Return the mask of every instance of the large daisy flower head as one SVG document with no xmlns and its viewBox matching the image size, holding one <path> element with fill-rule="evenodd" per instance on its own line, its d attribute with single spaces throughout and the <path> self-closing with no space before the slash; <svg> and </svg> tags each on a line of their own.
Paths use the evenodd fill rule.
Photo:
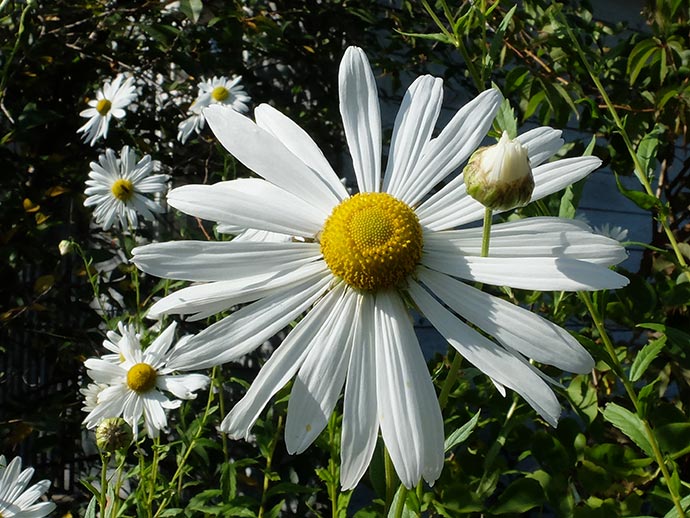
<svg viewBox="0 0 690 518">
<path fill-rule="evenodd" d="M 211 80 L 202 79 L 198 84 L 198 96 L 188 109 L 190 116 L 178 124 L 178 140 L 184 144 L 193 133 L 199 133 L 204 127 L 205 121 L 202 110 L 213 104 L 219 104 L 228 106 L 240 113 L 246 113 L 249 109 L 248 104 L 251 100 L 241 83 L 241 76 L 234 76 L 230 78 L 214 76 Z"/>
<path fill-rule="evenodd" d="M 126 77 L 122 74 L 118 74 L 112 82 L 106 81 L 102 88 L 97 91 L 96 98 L 88 102 L 89 107 L 81 112 L 79 116 L 89 118 L 86 123 L 76 131 L 83 134 L 84 141 L 93 146 L 96 140 L 101 137 L 106 138 L 111 118 L 122 119 L 126 114 L 125 108 L 136 98 L 136 91 L 133 77 Z"/>
<path fill-rule="evenodd" d="M 50 486 L 50 481 L 42 480 L 26 489 L 34 473 L 33 467 L 22 470 L 22 462 L 20 457 L 16 457 L 8 464 L 4 455 L 0 455 L 0 516 L 4 518 L 17 517 L 34 517 L 39 518 L 47 516 L 57 507 L 53 502 L 35 502 L 46 493 Z"/>
<path fill-rule="evenodd" d="M 105 153 L 99 156 L 99 161 L 90 163 L 89 179 L 86 183 L 85 193 L 87 197 L 84 203 L 86 207 L 94 206 L 94 216 L 97 224 L 106 231 L 117 222 L 124 229 L 138 227 L 138 213 L 148 220 L 154 220 L 154 214 L 164 212 L 163 206 L 145 195 L 166 192 L 168 175 L 160 174 L 152 174 L 155 165 L 148 154 L 139 160 L 134 150 L 124 145 L 118 158 L 112 149 L 106 149 Z"/>
<path fill-rule="evenodd" d="M 171 324 L 144 350 L 139 337 L 132 327 L 119 323 L 119 334 L 108 335 L 119 337 L 118 343 L 108 343 L 108 349 L 117 353 L 119 362 L 110 355 L 104 358 L 89 358 L 85 363 L 89 377 L 97 384 L 96 402 L 84 420 L 86 428 L 94 428 L 107 418 L 122 417 L 132 428 L 134 437 L 138 437 L 139 423 L 143 416 L 144 427 L 149 437 L 157 437 L 161 431 L 167 427 L 166 410 L 177 408 L 181 405 L 183 399 L 187 400 L 196 398 L 196 391 L 204 389 L 208 385 L 209 377 L 199 374 L 175 374 L 167 363 L 173 342 L 176 324 Z M 170 392 L 176 399 L 170 399 L 163 392 Z"/>
<path fill-rule="evenodd" d="M 487 90 L 466 105 L 434 136 L 442 101 L 442 79 L 422 75 L 409 87 L 395 121 L 387 161 L 383 170 L 380 113 L 374 76 L 363 50 L 352 47 L 345 52 L 339 73 L 340 108 L 359 192 L 350 196 L 313 140 L 292 121 L 268 105 L 257 106 L 254 122 L 223 106 L 210 106 L 204 113 L 211 128 L 225 148 L 261 178 L 179 187 L 168 194 L 169 203 L 185 213 L 211 221 L 297 236 L 286 242 L 169 242 L 135 248 L 133 261 L 143 270 L 159 276 L 197 282 L 156 302 L 150 314 L 177 313 L 200 319 L 240 304 L 247 304 L 196 335 L 171 357 L 169 366 L 209 366 L 229 361 L 249 352 L 304 314 L 264 365 L 246 394 L 223 420 L 220 428 L 232 437 L 245 437 L 273 395 L 294 377 L 284 436 L 289 453 L 303 452 L 323 430 L 339 398 L 344 391 L 341 448 L 341 485 L 353 489 L 368 467 L 380 431 L 400 480 L 409 488 L 423 478 L 431 484 L 438 478 L 445 458 L 443 421 L 436 394 L 410 318 L 410 305 L 421 312 L 465 358 L 491 377 L 501 392 L 507 387 L 520 393 L 548 423 L 555 425 L 562 408 L 548 383 L 528 358 L 579 373 L 592 369 L 593 359 L 568 332 L 533 313 L 474 288 L 472 282 L 544 290 L 591 290 L 621 287 L 628 281 L 607 267 L 626 257 L 618 242 L 593 234 L 587 226 L 556 218 L 535 218 L 493 226 L 489 257 L 480 257 L 482 228 L 456 228 L 483 219 L 484 207 L 467 194 L 461 174 L 432 193 L 441 180 L 460 167 L 482 141 L 502 100 L 499 91 Z M 546 162 L 561 146 L 560 131 L 540 127 L 517 138 L 528 151 L 535 184 L 532 201 L 563 188 L 599 167 L 599 158 L 583 157 Z"/>
</svg>

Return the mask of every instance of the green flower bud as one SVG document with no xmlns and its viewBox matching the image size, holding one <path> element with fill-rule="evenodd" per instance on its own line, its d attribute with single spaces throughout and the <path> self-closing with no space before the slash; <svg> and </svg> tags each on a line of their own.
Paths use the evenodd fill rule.
<svg viewBox="0 0 690 518">
<path fill-rule="evenodd" d="M 519 141 L 509 139 L 508 134 L 504 131 L 498 143 L 491 146 L 480 148 L 472 155 L 463 172 L 467 192 L 475 199 L 490 209 L 499 210 L 507 210 L 524 205 L 530 201 L 534 187 L 534 183 L 527 150 Z"/>
<path fill-rule="evenodd" d="M 104 419 L 98 426 L 96 430 L 96 443 L 99 449 L 105 452 L 112 453 L 128 447 L 132 443 L 133 436 L 131 428 L 122 417 Z"/>
</svg>

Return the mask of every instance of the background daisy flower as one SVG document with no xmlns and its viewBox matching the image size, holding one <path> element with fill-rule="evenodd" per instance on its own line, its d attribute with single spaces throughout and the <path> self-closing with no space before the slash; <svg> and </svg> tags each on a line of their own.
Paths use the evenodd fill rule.
<svg viewBox="0 0 690 518">
<path fill-rule="evenodd" d="M 199 374 L 173 374 L 173 369 L 167 365 L 176 326 L 175 322 L 167 327 L 146 349 L 142 349 L 140 341 L 133 329 L 120 323 L 118 343 L 111 343 L 108 349 L 117 352 L 122 361 L 116 363 L 111 359 L 92 358 L 85 361 L 88 376 L 97 384 L 107 386 L 98 391 L 96 404 L 85 418 L 83 423 L 89 428 L 95 428 L 104 419 L 114 417 L 122 417 L 132 428 L 134 436 L 138 436 L 139 421 L 143 417 L 146 433 L 151 437 L 157 437 L 161 431 L 167 427 L 166 410 L 179 407 L 182 399 L 196 399 L 196 391 L 204 389 L 208 385 L 209 377 Z M 177 399 L 170 400 L 162 391 L 171 392 Z"/>
<path fill-rule="evenodd" d="M 184 144 L 193 132 L 200 133 L 206 123 L 202 111 L 212 104 L 220 104 L 229 106 L 237 112 L 244 113 L 248 112 L 248 104 L 251 100 L 241 83 L 241 76 L 234 76 L 229 79 L 223 76 L 214 77 L 210 80 L 203 79 L 198 85 L 198 96 L 188 109 L 190 116 L 178 124 L 178 140 Z"/>
<path fill-rule="evenodd" d="M 125 108 L 137 97 L 133 78 L 118 74 L 112 82 L 106 81 L 102 88 L 97 91 L 96 99 L 88 102 L 90 107 L 82 111 L 79 116 L 89 119 L 76 133 L 84 132 L 83 140 L 93 146 L 96 140 L 101 137 L 106 138 L 110 121 L 112 117 L 119 119 L 124 118 L 126 114 Z"/>
<path fill-rule="evenodd" d="M 87 182 L 85 206 L 94 206 L 94 216 L 98 225 L 107 231 L 117 220 L 122 229 L 135 228 L 138 224 L 138 213 L 148 220 L 154 220 L 154 214 L 165 211 L 161 205 L 144 195 L 148 194 L 161 193 L 167 190 L 168 175 L 160 174 L 151 175 L 154 166 L 150 156 L 146 155 L 138 162 L 136 153 L 127 146 L 123 146 L 118 159 L 112 149 L 106 149 L 106 153 L 99 156 L 99 162 L 90 162 L 91 170 Z"/>
<path fill-rule="evenodd" d="M 482 228 L 455 230 L 459 226 L 482 219 L 485 208 L 466 193 L 461 175 L 433 194 L 435 185 L 461 166 L 482 141 L 502 100 L 498 90 L 486 90 L 458 111 L 437 136 L 433 137 L 442 102 L 442 79 L 420 76 L 408 89 L 395 121 L 386 168 L 382 169 L 380 112 L 374 76 L 363 50 L 352 47 L 346 51 L 339 73 L 340 108 L 359 192 L 351 197 L 313 140 L 297 124 L 266 104 L 255 110 L 256 123 L 224 106 L 211 106 L 203 113 L 219 141 L 242 163 L 262 178 L 184 186 L 169 193 L 169 203 L 186 214 L 221 223 L 298 237 L 288 242 L 169 242 L 135 248 L 133 262 L 150 274 L 199 283 L 162 298 L 150 309 L 151 316 L 177 312 L 198 320 L 243 303 L 250 303 L 201 332 L 171 355 L 169 366 L 214 366 L 248 353 L 306 312 L 264 365 L 248 391 L 222 422 L 221 429 L 234 438 L 245 437 L 272 396 L 294 377 L 284 436 L 289 453 L 303 452 L 324 429 L 340 395 L 344 391 L 341 449 L 341 485 L 353 489 L 368 467 L 380 431 L 401 482 L 409 488 L 423 478 L 431 484 L 439 477 L 444 461 L 443 421 L 436 394 L 410 318 L 408 304 L 414 304 L 459 353 L 491 378 L 502 392 L 505 386 L 518 392 L 548 423 L 555 424 L 562 409 L 545 376 L 529 363 L 528 358 L 574 372 L 587 372 L 595 362 L 568 332 L 535 314 L 470 286 L 472 282 L 544 290 L 596 290 L 624 286 L 628 280 L 607 268 L 626 257 L 620 244 L 567 219 L 537 218 L 493 226 L 490 257 L 480 257 Z M 589 174 L 601 164 L 597 157 L 579 157 L 546 163 L 562 144 L 559 131 L 541 127 L 519 137 L 529 154 L 535 185 L 532 201 L 548 195 Z M 484 330 L 492 339 L 470 327 L 469 322 Z"/>
<path fill-rule="evenodd" d="M 28 468 L 22 471 L 22 462 L 20 457 L 15 457 L 8 465 L 4 455 L 0 455 L 0 517 L 32 517 L 39 518 L 47 516 L 57 507 L 53 502 L 35 502 L 45 494 L 50 486 L 50 481 L 42 480 L 26 489 L 34 473 L 34 468 Z"/>
</svg>

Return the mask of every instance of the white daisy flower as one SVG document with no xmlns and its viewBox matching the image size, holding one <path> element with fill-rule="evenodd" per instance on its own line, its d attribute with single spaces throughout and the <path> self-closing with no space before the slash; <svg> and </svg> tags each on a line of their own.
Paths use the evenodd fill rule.
<svg viewBox="0 0 690 518">
<path fill-rule="evenodd" d="M 175 322 L 167 327 L 153 342 L 150 346 L 143 350 L 139 338 L 132 328 L 119 323 L 118 343 L 111 343 L 108 350 L 116 350 L 122 361 L 117 363 L 110 358 L 92 358 L 85 361 L 88 374 L 94 382 L 108 386 L 98 392 L 96 405 L 83 420 L 88 429 L 95 428 L 103 419 L 113 417 L 123 417 L 132 428 L 134 436 L 138 436 L 139 421 L 143 417 L 146 433 L 151 437 L 157 437 L 161 431 L 167 427 L 167 419 L 165 410 L 179 407 L 182 399 L 196 399 L 195 392 L 205 388 L 210 380 L 207 376 L 199 374 L 172 374 L 173 370 L 167 364 L 176 327 Z M 170 392 L 178 399 L 170 400 L 162 391 Z"/>
<path fill-rule="evenodd" d="M 123 229 L 134 228 L 138 225 L 138 213 L 148 220 L 154 220 L 154 213 L 160 213 L 164 211 L 162 206 L 144 195 L 166 192 L 169 175 L 159 174 L 152 175 L 154 164 L 148 154 L 138 161 L 136 152 L 124 145 L 118 159 L 112 149 L 106 149 L 106 153 L 99 156 L 99 162 L 90 162 L 91 169 L 85 193 L 88 197 L 83 204 L 88 207 L 95 206 L 94 216 L 98 225 L 107 231 L 117 220 Z"/>
<path fill-rule="evenodd" d="M 120 119 L 126 116 L 125 108 L 136 98 L 136 91 L 133 77 L 126 77 L 122 74 L 118 74 L 112 82 L 106 81 L 102 88 L 97 91 L 96 99 L 88 102 L 90 107 L 82 111 L 79 116 L 89 119 L 76 133 L 84 132 L 83 140 L 93 146 L 96 140 L 101 137 L 106 138 L 110 121 L 112 117 Z"/>
<path fill-rule="evenodd" d="M 57 507 L 53 502 L 35 502 L 45 494 L 50 486 L 50 481 L 42 480 L 26 489 L 34 473 L 34 468 L 28 468 L 22 471 L 22 462 L 20 457 L 16 457 L 8 464 L 4 455 L 0 455 L 0 517 L 32 517 L 39 518 L 47 516 Z"/>
<path fill-rule="evenodd" d="M 599 226 L 594 227 L 594 232 L 618 241 L 622 242 L 627 240 L 629 231 L 627 229 L 620 226 L 615 226 L 607 222 Z"/>
<path fill-rule="evenodd" d="M 210 80 L 203 79 L 198 85 L 198 97 L 191 105 L 188 111 L 191 115 L 178 125 L 178 140 L 184 144 L 194 132 L 199 133 L 204 127 L 205 121 L 202 110 L 212 104 L 220 104 L 229 106 L 237 112 L 244 113 L 248 112 L 248 104 L 251 100 L 241 83 L 241 76 L 234 76 L 229 79 L 223 76 L 214 77 Z"/>
<path fill-rule="evenodd" d="M 344 388 L 341 479 L 343 489 L 353 488 L 367 469 L 380 431 L 402 483 L 412 488 L 422 477 L 431 484 L 439 477 L 444 461 L 443 421 L 434 387 L 414 331 L 407 305 L 414 304 L 460 354 L 489 376 L 502 392 L 506 386 L 518 392 L 553 426 L 562 409 L 547 380 L 526 358 L 574 372 L 588 372 L 595 362 L 568 332 L 533 313 L 470 286 L 474 282 L 535 290 L 597 290 L 625 286 L 627 279 L 608 269 L 627 255 L 618 242 L 594 234 L 580 224 L 557 218 L 534 218 L 493 226 L 489 257 L 481 257 L 482 228 L 454 229 L 483 218 L 484 207 L 467 194 L 461 174 L 432 195 L 432 189 L 466 160 L 482 141 L 500 104 L 500 92 L 489 89 L 462 108 L 436 137 L 432 137 L 442 102 L 442 80 L 428 75 L 418 78 L 407 91 L 394 125 L 387 166 L 382 173 L 380 112 L 374 76 L 363 50 L 349 47 L 340 66 L 340 107 L 360 194 L 350 195 L 312 139 L 297 124 L 266 104 L 255 109 L 256 123 L 221 105 L 204 110 L 209 126 L 226 149 L 263 179 L 242 179 L 209 185 L 186 185 L 168 193 L 169 204 L 190 215 L 226 224 L 300 237 L 289 242 L 167 242 L 135 248 L 133 261 L 143 270 L 157 276 L 197 282 L 160 300 L 150 309 L 150 316 L 172 312 L 202 319 L 240 304 L 245 306 L 199 333 L 170 357 L 171 368 L 207 367 L 231 361 L 253 350 L 306 312 L 268 360 L 246 394 L 220 424 L 232 438 L 245 437 L 272 396 L 295 376 L 287 413 L 285 439 L 289 453 L 303 452 L 323 430 Z M 531 200 L 540 199 L 587 175 L 601 164 L 597 157 L 579 157 L 545 163 L 561 147 L 560 131 L 540 127 L 517 138 L 527 148 L 536 186 Z M 474 330 L 468 322 L 484 330 L 493 340 Z"/>
</svg>

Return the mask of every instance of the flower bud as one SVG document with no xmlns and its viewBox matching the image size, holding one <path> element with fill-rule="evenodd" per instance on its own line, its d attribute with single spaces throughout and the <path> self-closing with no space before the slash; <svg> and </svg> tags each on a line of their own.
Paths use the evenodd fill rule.
<svg viewBox="0 0 690 518">
<path fill-rule="evenodd" d="M 510 139 L 504 130 L 498 144 L 478 149 L 471 157 L 463 172 L 467 192 L 475 199 L 490 209 L 499 210 L 507 210 L 524 205 L 530 200 L 534 187 L 534 183 L 527 150 L 519 141 Z"/>
<path fill-rule="evenodd" d="M 99 449 L 105 452 L 112 453 L 127 447 L 131 444 L 133 437 L 131 428 L 123 418 L 118 417 L 116 418 L 106 418 L 99 424 L 96 430 L 96 443 Z"/>
<path fill-rule="evenodd" d="M 63 256 L 67 255 L 72 252 L 73 247 L 73 243 L 69 240 L 61 240 L 59 244 L 58 245 L 59 252 L 61 256 Z"/>
</svg>

